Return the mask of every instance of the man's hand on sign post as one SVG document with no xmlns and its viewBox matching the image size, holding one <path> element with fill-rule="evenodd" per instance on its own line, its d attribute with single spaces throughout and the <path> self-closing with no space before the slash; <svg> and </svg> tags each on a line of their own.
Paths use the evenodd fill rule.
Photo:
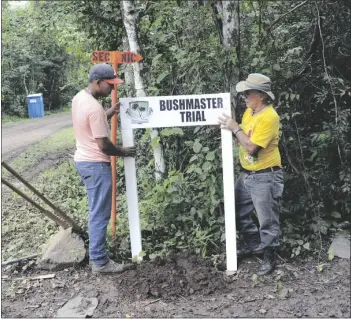
<svg viewBox="0 0 351 319">
<path fill-rule="evenodd" d="M 110 108 L 112 112 L 117 113 L 121 112 L 120 111 L 120 102 L 117 102 L 115 105 Z"/>
<path fill-rule="evenodd" d="M 132 146 L 134 147 L 126 147 L 122 148 L 123 154 L 124 152 L 124 157 L 134 157 L 136 154 L 136 147 Z"/>
<path fill-rule="evenodd" d="M 227 129 L 233 132 L 239 129 L 239 125 L 236 121 L 226 114 L 224 113 L 221 114 L 223 115 L 218 118 L 218 122 L 221 126 L 221 129 Z"/>
<path fill-rule="evenodd" d="M 120 102 L 117 102 L 116 104 L 108 109 L 107 108 L 106 114 L 108 119 L 109 119 L 114 115 L 120 112 Z"/>
</svg>

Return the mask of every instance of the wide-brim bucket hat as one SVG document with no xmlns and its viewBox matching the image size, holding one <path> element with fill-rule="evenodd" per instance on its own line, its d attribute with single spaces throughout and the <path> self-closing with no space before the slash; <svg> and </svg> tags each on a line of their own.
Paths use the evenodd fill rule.
<svg viewBox="0 0 351 319">
<path fill-rule="evenodd" d="M 249 90 L 256 90 L 261 91 L 265 93 L 274 101 L 275 97 L 271 90 L 271 82 L 270 78 L 262 74 L 258 73 L 251 73 L 253 74 L 249 74 L 246 80 L 241 82 L 237 83 L 236 87 L 236 91 L 239 92 L 243 92 Z"/>
</svg>

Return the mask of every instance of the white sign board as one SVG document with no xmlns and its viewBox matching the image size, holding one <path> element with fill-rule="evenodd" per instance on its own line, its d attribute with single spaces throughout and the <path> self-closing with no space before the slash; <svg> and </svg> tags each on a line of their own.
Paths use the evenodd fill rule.
<svg viewBox="0 0 351 319">
<path fill-rule="evenodd" d="M 120 98 L 121 107 L 120 110 L 123 147 L 133 146 L 133 129 L 140 128 L 175 127 L 187 126 L 218 125 L 218 118 L 223 112 L 231 116 L 230 97 L 230 93 L 215 94 L 176 96 L 143 97 L 135 98 Z M 225 130 L 221 130 L 222 157 L 224 192 L 225 226 L 227 266 L 228 271 L 237 271 L 236 244 L 235 206 L 232 132 Z M 124 158 L 129 221 L 131 241 L 132 257 L 138 256 L 142 250 L 140 222 L 138 202 L 136 171 L 134 158 Z"/>
<path fill-rule="evenodd" d="M 121 121 L 123 129 L 136 128 L 174 127 L 181 126 L 217 125 L 218 117 L 223 112 L 230 112 L 230 105 L 229 94 L 212 94 L 208 95 L 172 96 L 136 98 L 126 98 L 120 99 L 121 105 Z"/>
</svg>

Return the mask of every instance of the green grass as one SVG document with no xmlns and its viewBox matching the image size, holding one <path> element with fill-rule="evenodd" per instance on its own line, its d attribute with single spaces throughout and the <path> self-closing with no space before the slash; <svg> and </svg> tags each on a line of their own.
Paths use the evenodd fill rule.
<svg viewBox="0 0 351 319">
<path fill-rule="evenodd" d="M 45 112 L 45 116 L 55 115 L 60 114 L 64 114 L 69 113 L 73 110 L 71 110 L 71 106 L 67 106 L 65 107 L 64 107 L 58 110 L 46 111 Z"/>
<path fill-rule="evenodd" d="M 31 119 L 27 118 L 19 117 L 17 116 L 3 115 L 1 119 L 2 124 L 9 123 L 14 123 L 26 121 Z"/>
<path fill-rule="evenodd" d="M 34 167 L 43 159 L 53 153 L 57 153 L 73 147 L 75 146 L 74 132 L 72 127 L 62 130 L 39 142 L 28 147 L 28 149 L 18 157 L 11 162 L 10 165 L 13 168 L 18 172 L 22 172 L 27 169 Z"/>
<path fill-rule="evenodd" d="M 25 117 L 13 116 L 5 114 L 3 114 L 1 120 L 2 124 L 9 123 L 16 123 L 25 121 L 29 120 L 33 120 L 32 119 Z M 49 111 L 45 111 L 45 116 L 70 113 L 71 112 L 71 108 L 69 105 L 58 110 Z"/>
</svg>

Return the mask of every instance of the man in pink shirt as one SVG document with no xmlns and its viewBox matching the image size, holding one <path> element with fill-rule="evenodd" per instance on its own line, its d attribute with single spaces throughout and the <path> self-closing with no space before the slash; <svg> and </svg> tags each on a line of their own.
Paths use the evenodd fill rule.
<svg viewBox="0 0 351 319">
<path fill-rule="evenodd" d="M 119 108 L 118 104 L 111 108 L 105 112 L 102 105 L 98 102 L 98 98 L 109 96 L 116 84 L 124 83 L 117 76 L 113 68 L 108 64 L 97 64 L 90 69 L 89 76 L 89 86 L 76 94 L 72 101 L 72 116 L 74 131 L 76 142 L 76 151 L 74 157 L 75 165 L 87 191 L 89 206 L 89 253 L 90 261 L 93 273 L 119 273 L 129 267 L 125 265 L 118 264 L 109 259 L 108 253 L 105 247 L 107 228 L 110 219 L 112 199 L 112 173 L 111 169 L 110 156 L 120 156 L 124 157 L 135 156 L 136 151 L 134 147 L 121 148 L 114 145 L 109 138 L 109 128 L 107 120 L 117 113 Z"/>
</svg>

